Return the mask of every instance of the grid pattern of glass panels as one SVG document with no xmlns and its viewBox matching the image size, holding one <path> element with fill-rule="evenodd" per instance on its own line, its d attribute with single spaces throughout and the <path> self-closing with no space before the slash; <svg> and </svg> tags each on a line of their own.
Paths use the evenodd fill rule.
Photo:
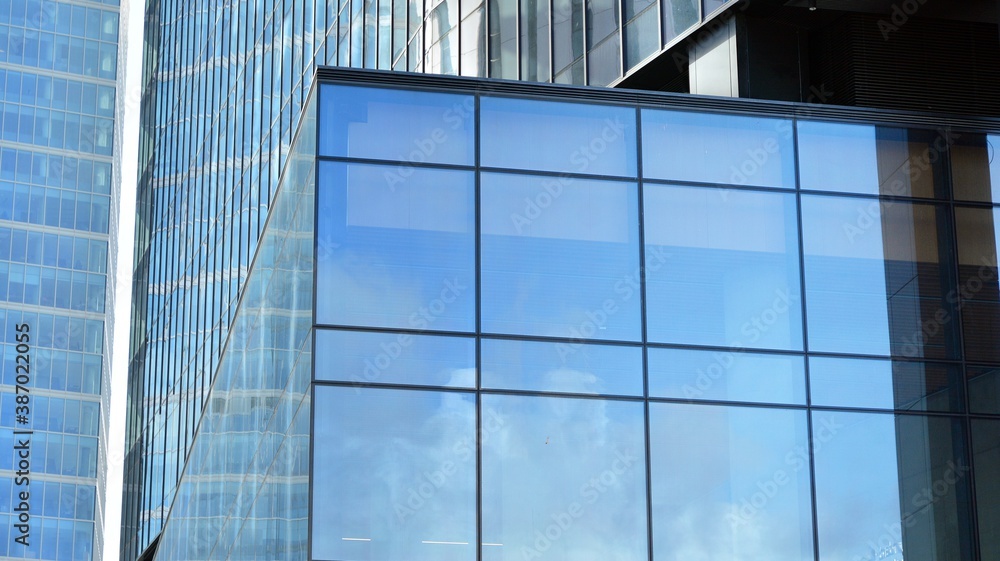
<svg viewBox="0 0 1000 561">
<path fill-rule="evenodd" d="M 155 559 L 175 561 L 202 559 L 236 560 L 305 558 L 308 545 L 307 502 L 301 499 L 308 496 L 309 421 L 310 417 L 309 380 L 311 369 L 314 220 L 315 135 L 314 118 L 307 117 L 293 149 L 251 271 L 202 418 L 157 546 Z"/>
<path fill-rule="evenodd" d="M 458 82 L 441 93 L 332 84 L 320 88 L 312 490 L 311 559 L 511 560 L 516 559 L 909 559 L 986 561 L 1000 546 L 993 525 L 997 512 L 998 322 L 999 169 L 991 156 L 1000 136 L 984 132 L 916 129 L 650 107 L 507 97 L 482 85 Z"/>
<path fill-rule="evenodd" d="M 134 278 L 123 543 L 126 559 L 138 556 L 159 533 L 199 419 L 261 231 L 317 64 L 572 83 L 607 84 L 692 30 L 722 3 L 692 0 L 332 0 L 240 2 L 153 0 L 147 3 Z M 75 141 L 80 130 L 103 130 L 102 90 L 98 88 L 94 116 L 91 87 L 67 81 L 36 87 L 45 97 L 45 112 L 23 113 L 16 101 L 10 103 L 21 134 L 44 139 L 48 145 Z M 106 33 L 75 33 L 79 21 L 105 21 L 105 10 L 90 6 L 58 12 L 39 31 L 38 48 L 33 41 L 20 58 L 60 68 L 94 67 L 100 76 L 113 70 L 105 56 Z M 88 205 L 87 196 L 44 192 L 48 208 L 36 203 L 42 218 L 64 220 L 62 207 Z M 19 13 L 0 42 L 30 37 L 19 22 L 35 20 Z M 91 194 L 89 204 L 101 205 L 105 198 Z M 82 147 L 100 152 L 102 144 L 86 145 Z M 0 214 L 5 200 L 0 182 Z"/>
<path fill-rule="evenodd" d="M 113 183 L 112 172 L 119 22 L 119 1 L 0 0 L 0 295 L 0 436 L 0 559 L 92 560 L 102 558 L 104 492 L 98 472 L 103 461 L 102 386 L 107 287 Z M 16 544 L 16 497 L 25 488 L 13 484 L 15 476 L 14 430 L 27 428 L 15 420 L 16 324 L 30 325 L 32 353 L 30 427 L 33 431 L 30 501 L 32 513 L 30 547 Z"/>
</svg>

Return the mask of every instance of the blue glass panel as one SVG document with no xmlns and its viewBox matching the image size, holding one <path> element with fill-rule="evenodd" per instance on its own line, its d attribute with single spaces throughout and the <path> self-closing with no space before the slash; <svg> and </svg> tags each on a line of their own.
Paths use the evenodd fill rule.
<svg viewBox="0 0 1000 561">
<path fill-rule="evenodd" d="M 355 332 L 322 329 L 316 331 L 316 344 L 314 353 L 315 375 L 316 380 L 349 381 L 359 383 L 390 383 L 474 388 L 476 383 L 475 340 L 470 338 L 448 337 L 387 333 Z"/>
<path fill-rule="evenodd" d="M 793 130 L 791 121 L 757 117 L 666 111 L 644 109 L 642 113 L 643 173 L 648 178 L 726 184 L 795 188 Z"/>
<path fill-rule="evenodd" d="M 650 348 L 648 352 L 649 396 L 694 400 L 710 400 L 791 404 L 805 404 L 806 400 L 804 360 L 798 356 L 756 354 L 745 352 Z"/>
<path fill-rule="evenodd" d="M 734 559 L 803 560 L 812 559 L 813 548 L 807 417 L 804 411 L 701 405 L 651 403 L 649 407 L 653 548 L 655 561 L 686 561 L 692 559 Z"/>
<path fill-rule="evenodd" d="M 482 329 L 486 332 L 612 340 L 640 340 L 640 318 L 637 190 L 635 184 L 575 179 L 562 179 L 502 174 L 483 174 L 481 178 L 482 246 Z"/>
<path fill-rule="evenodd" d="M 481 102 L 480 119 L 481 163 L 485 166 L 531 170 L 581 173 L 633 177 L 637 174 L 635 110 L 631 108 L 586 104 L 489 97 L 482 97 Z"/>
<path fill-rule="evenodd" d="M 470 165 L 474 164 L 474 98 L 470 96 L 386 89 L 339 86 L 321 87 L 320 98 L 320 155 L 384 159 L 413 163 L 425 162 Z"/>
<path fill-rule="evenodd" d="M 964 421 L 940 417 L 840 412 L 813 412 L 813 445 L 815 460 L 816 504 L 820 561 L 848 559 L 923 559 L 933 561 L 955 560 L 968 561 L 972 557 L 961 552 L 971 552 L 971 528 L 968 522 L 968 466 L 962 439 Z"/>
<path fill-rule="evenodd" d="M 959 368 L 948 365 L 931 363 L 860 359 L 845 359 L 821 357 L 810 357 L 810 392 L 813 405 L 882 409 L 894 409 L 928 411 L 953 411 L 960 412 L 964 410 L 961 398 L 963 380 Z"/>
<path fill-rule="evenodd" d="M 802 196 L 805 281 L 808 310 L 810 350 L 878 355 L 894 354 L 911 358 L 949 358 L 957 355 L 956 329 L 953 320 L 955 297 L 948 272 L 954 266 L 949 263 L 954 257 L 949 244 L 938 243 L 938 225 L 948 223 L 938 219 L 946 214 L 943 208 L 898 202 L 883 203 L 864 199 Z"/>
<path fill-rule="evenodd" d="M 324 162 L 320 164 L 317 246 L 317 322 L 330 324 L 470 331 L 474 328 L 474 175 L 467 172 L 421 169 L 414 170 L 403 183 L 387 185 L 385 175 L 399 173 L 403 168 Z"/>
<path fill-rule="evenodd" d="M 313 518 L 321 522 L 313 533 L 312 555 L 318 559 L 451 561 L 476 560 L 476 414 L 474 396 L 467 394 L 340 387 L 316 387 L 314 407 Z"/>
<path fill-rule="evenodd" d="M 643 395 L 642 350 L 638 347 L 613 346 L 573 343 L 556 343 L 484 339 L 482 343 L 482 388 L 487 389 L 504 389 L 616 395 Z"/>
<path fill-rule="evenodd" d="M 802 349 L 802 327 L 795 196 L 775 193 L 652 185 L 645 185 L 644 202 L 647 285 L 647 327 L 649 340 L 657 342 L 757 348 Z"/>
<path fill-rule="evenodd" d="M 647 528 L 644 412 L 642 403 L 591 399 L 519 396 L 483 395 L 480 440 L 482 448 L 482 561 L 530 559 L 612 559 L 636 561 L 648 559 Z"/>
<path fill-rule="evenodd" d="M 874 194 L 879 194 L 879 178 L 876 145 L 876 131 L 874 126 L 820 122 L 800 121 L 797 123 L 799 148 L 800 184 L 802 189 Z M 850 165 L 843 164 L 850 161 Z"/>
</svg>

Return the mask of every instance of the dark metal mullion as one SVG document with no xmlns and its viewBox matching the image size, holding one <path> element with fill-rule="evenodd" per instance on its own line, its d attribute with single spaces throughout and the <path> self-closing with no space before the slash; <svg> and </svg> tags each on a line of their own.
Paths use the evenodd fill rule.
<svg viewBox="0 0 1000 561">
<path fill-rule="evenodd" d="M 480 121 L 480 104 L 481 94 L 477 92 L 474 98 L 474 162 L 475 166 L 474 217 L 474 242 L 475 316 L 474 320 L 475 332 L 475 359 L 476 377 L 475 386 L 476 418 L 475 422 L 476 464 L 476 560 L 482 561 L 483 535 L 482 512 L 483 508 L 482 491 L 482 399 L 481 320 L 482 303 L 481 284 L 481 212 L 480 207 L 481 175 L 479 168 L 481 162 Z"/>
<path fill-rule="evenodd" d="M 522 77 L 521 58 L 521 26 L 522 9 L 521 11 L 522 0 L 506 0 L 509 1 L 513 1 L 515 5 L 515 60 L 515 79 L 519 81 Z M 501 2 L 505 0 L 497 0 Z"/>
<path fill-rule="evenodd" d="M 792 135 L 796 212 L 799 271 L 800 305 L 802 334 L 802 348 L 804 352 L 805 395 L 807 410 L 806 414 L 807 428 L 807 441 L 809 476 L 809 483 L 811 503 L 811 531 L 813 546 L 813 554 L 815 561 L 820 559 L 818 527 L 818 516 L 814 440 L 813 412 L 811 395 L 808 323 L 808 317 L 806 295 L 805 260 L 803 216 L 802 209 L 802 192 L 800 188 L 800 179 L 801 175 L 798 150 L 797 119 L 793 119 L 791 123 L 792 127 Z"/>
<path fill-rule="evenodd" d="M 588 46 L 589 34 L 587 27 L 587 3 L 592 0 L 580 0 L 582 9 L 581 16 L 581 23 L 582 54 L 581 59 L 583 67 L 583 84 L 589 84 L 589 50 Z M 572 39 L 572 20 L 570 23 L 571 37 Z M 576 61 L 574 60 L 570 67 L 571 68 Z"/>
<path fill-rule="evenodd" d="M 640 321 L 642 353 L 645 463 L 646 474 L 645 487 L 647 526 L 647 556 L 649 560 L 653 560 L 652 484 L 651 461 L 650 412 L 647 334 L 646 276 L 645 259 L 644 218 L 643 161 L 642 124 L 642 110 L 637 104 L 635 108 L 636 136 L 635 142 L 637 167 L 636 173 L 640 179 L 637 183 L 638 213 L 638 235 L 640 274 L 640 288 L 639 292 L 640 304 Z"/>
<path fill-rule="evenodd" d="M 554 65 L 555 36 L 554 31 L 554 0 L 547 0 L 548 12 L 547 16 L 548 30 L 548 38 L 549 42 L 548 47 L 548 74 L 545 81 L 553 83 L 556 72 Z"/>
</svg>

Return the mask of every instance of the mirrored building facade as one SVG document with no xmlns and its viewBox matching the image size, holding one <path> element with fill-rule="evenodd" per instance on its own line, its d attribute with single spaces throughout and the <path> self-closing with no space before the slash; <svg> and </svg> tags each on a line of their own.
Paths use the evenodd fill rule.
<svg viewBox="0 0 1000 561">
<path fill-rule="evenodd" d="M 328 69 L 320 69 L 246 285 L 155 559 L 450 560 L 591 559 L 988 560 L 1000 555 L 1000 423 L 997 234 L 1000 211 L 999 122 L 970 119 L 916 119 L 912 116 L 772 103 Z"/>
<path fill-rule="evenodd" d="M 155 0 L 147 1 L 135 249 L 122 537 L 123 557 L 135 560 L 156 538 L 177 492 L 177 482 L 191 448 L 236 310 L 281 173 L 287 164 L 292 137 L 301 123 L 304 98 L 320 65 L 600 85 L 609 84 L 668 46 L 680 43 L 704 21 L 720 16 L 722 7 L 735 3 L 712 0 L 610 1 L 359 0 L 238 2 Z"/>
<path fill-rule="evenodd" d="M 117 243 L 113 215 L 117 204 L 115 127 L 120 110 L 120 93 L 116 88 L 119 42 L 119 1 L 82 1 L 0 1 L 0 294 L 2 361 L 0 365 L 0 559 L 102 560 L 105 495 L 104 467 L 108 461 L 107 438 L 110 340 L 113 314 L 113 253 Z"/>
<path fill-rule="evenodd" d="M 763 558 L 790 559 L 990 559 L 996 469 L 996 300 L 995 120 L 840 108 L 495 82 L 484 77 L 593 86 L 639 83 L 667 62 L 695 92 L 723 66 L 735 73 L 744 1 L 494 1 L 148 2 L 122 545 L 124 559 L 620 559 Z M 793 83 L 801 101 L 827 101 L 827 90 Z M 335 71 L 322 65 L 397 72 Z M 462 75 L 441 80 L 403 72 Z M 761 0 L 752 5 L 766 13 L 777 2 Z M 869 479 L 851 477 L 862 463 Z"/>
</svg>

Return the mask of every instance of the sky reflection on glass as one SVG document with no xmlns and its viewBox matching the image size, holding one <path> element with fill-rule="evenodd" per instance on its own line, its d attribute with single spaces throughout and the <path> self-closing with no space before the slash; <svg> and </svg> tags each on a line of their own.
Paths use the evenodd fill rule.
<svg viewBox="0 0 1000 561">
<path fill-rule="evenodd" d="M 471 561 L 476 559 L 476 521 L 475 400 L 472 394 L 342 387 L 316 387 L 313 478 L 313 556 L 319 559 L 353 559 L 369 561 Z"/>
</svg>

